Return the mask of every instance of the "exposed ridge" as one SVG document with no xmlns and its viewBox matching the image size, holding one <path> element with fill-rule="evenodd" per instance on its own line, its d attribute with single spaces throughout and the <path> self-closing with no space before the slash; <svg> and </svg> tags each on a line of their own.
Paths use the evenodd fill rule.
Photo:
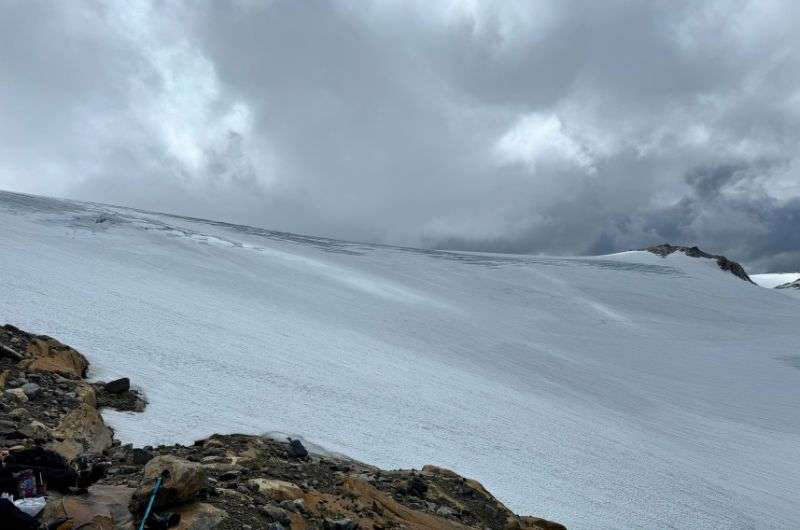
<svg viewBox="0 0 800 530">
<path fill-rule="evenodd" d="M 729 272 L 741 279 L 750 283 L 755 284 L 751 279 L 743 267 L 739 263 L 728 258 L 726 256 L 710 254 L 700 249 L 696 246 L 689 247 L 672 245 L 668 243 L 661 244 L 642 249 L 660 256 L 665 257 L 676 252 L 681 252 L 690 257 L 698 257 L 714 259 L 721 270 Z"/>
</svg>

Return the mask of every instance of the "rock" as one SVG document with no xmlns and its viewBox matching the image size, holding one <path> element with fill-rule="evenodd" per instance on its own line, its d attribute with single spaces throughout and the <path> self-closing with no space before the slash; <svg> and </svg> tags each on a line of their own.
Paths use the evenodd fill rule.
<svg viewBox="0 0 800 530">
<path fill-rule="evenodd" d="M 207 476 L 203 467 L 199 464 L 169 455 L 162 455 L 151 459 L 145 466 L 141 487 L 136 492 L 131 502 L 131 511 L 138 514 L 143 512 L 144 505 L 158 477 L 165 476 L 156 499 L 155 508 L 162 508 L 190 502 L 196 499 L 200 490 L 207 487 Z"/>
<path fill-rule="evenodd" d="M 113 394 L 120 394 L 126 392 L 130 389 L 130 381 L 128 377 L 124 377 L 119 379 L 114 380 L 105 384 L 104 389 L 106 391 Z"/>
<path fill-rule="evenodd" d="M 325 519 L 323 526 L 323 530 L 357 530 L 359 526 L 358 524 L 349 519 L 341 519 L 335 520 Z"/>
<path fill-rule="evenodd" d="M 277 522 L 286 525 L 290 525 L 291 521 L 288 513 L 286 510 L 269 505 L 265 505 L 258 510 L 266 517 L 271 521 Z"/>
<path fill-rule="evenodd" d="M 50 440 L 52 436 L 50 429 L 40 422 L 34 420 L 20 429 L 20 432 L 30 439 L 45 441 Z"/>
<path fill-rule="evenodd" d="M 47 504 L 39 520 L 47 522 L 60 517 L 69 517 L 71 525 L 67 528 L 77 528 L 91 530 L 113 530 L 117 528 L 126 528 L 134 522 L 126 508 L 134 489 L 123 486 L 101 485 L 90 486 L 86 495 L 76 496 L 72 495 L 66 496 L 50 493 Z"/>
<path fill-rule="evenodd" d="M 36 338 L 29 343 L 27 349 L 28 358 L 20 362 L 18 366 L 28 371 L 53 372 L 61 375 L 78 379 L 84 378 L 89 364 L 85 357 L 77 351 L 50 338 Z"/>
<path fill-rule="evenodd" d="M 13 388 L 5 390 L 4 394 L 15 399 L 22 402 L 28 402 L 28 397 L 22 388 Z"/>
<path fill-rule="evenodd" d="M 179 530 L 214 530 L 220 527 L 225 520 L 227 516 L 226 512 L 212 505 L 205 503 L 195 503 L 190 505 L 177 508 L 173 511 L 180 516 L 180 524 L 174 529 Z"/>
<path fill-rule="evenodd" d="M 295 439 L 290 439 L 289 443 L 289 447 L 287 451 L 289 456 L 293 458 L 304 458 L 308 456 L 308 451 L 299 440 Z"/>
<path fill-rule="evenodd" d="M 417 476 L 414 476 L 401 484 L 399 489 L 403 493 L 420 498 L 424 498 L 428 488 L 427 484 L 422 479 Z"/>
<path fill-rule="evenodd" d="M 277 522 L 272 522 L 267 526 L 267 530 L 286 530 L 286 529 L 281 523 Z"/>
<path fill-rule="evenodd" d="M 30 382 L 25 384 L 21 387 L 25 394 L 31 399 L 35 398 L 40 392 L 41 388 L 38 384 Z"/>
<path fill-rule="evenodd" d="M 447 506 L 442 505 L 437 508 L 435 512 L 438 515 L 445 518 L 454 516 L 457 513 L 453 509 Z"/>
<path fill-rule="evenodd" d="M 543 519 L 530 516 L 524 516 L 518 518 L 521 524 L 521 528 L 526 529 L 549 530 L 567 530 L 565 526 L 559 523 Z"/>
<path fill-rule="evenodd" d="M 153 454 L 149 451 L 145 449 L 141 448 L 135 448 L 131 450 L 132 456 L 132 460 L 135 465 L 140 465 L 142 466 L 148 463 L 153 458 Z"/>
<path fill-rule="evenodd" d="M 301 488 L 295 484 L 289 482 L 278 480 L 273 480 L 261 478 L 248 480 L 247 485 L 252 491 L 256 491 L 276 501 L 293 500 L 302 498 L 303 492 Z"/>
<path fill-rule="evenodd" d="M 219 480 L 222 481 L 231 481 L 237 479 L 240 475 L 240 471 L 236 470 L 231 470 L 225 472 L 219 476 Z"/>
<path fill-rule="evenodd" d="M 75 397 L 84 403 L 90 406 L 90 407 L 97 408 L 97 404 L 96 393 L 94 389 L 91 385 L 81 382 L 75 388 Z"/>
<path fill-rule="evenodd" d="M 17 426 L 16 422 L 8 420 L 4 420 L 0 419 L 0 435 L 16 433 L 17 431 Z"/>
<path fill-rule="evenodd" d="M 20 420 L 24 418 L 29 418 L 31 414 L 27 409 L 19 408 L 11 411 L 7 414 L 12 418 L 16 420 Z"/>
<path fill-rule="evenodd" d="M 106 426 L 97 409 L 83 403 L 68 413 L 53 431 L 53 436 L 57 441 L 48 445 L 49 448 L 57 452 L 68 460 L 72 460 L 82 453 L 93 455 L 98 455 L 111 446 L 113 441 L 111 429 Z"/>
</svg>

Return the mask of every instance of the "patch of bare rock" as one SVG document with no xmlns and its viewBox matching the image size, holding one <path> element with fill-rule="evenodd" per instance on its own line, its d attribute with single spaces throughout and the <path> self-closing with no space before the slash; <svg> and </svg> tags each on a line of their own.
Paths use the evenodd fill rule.
<svg viewBox="0 0 800 530">
<path fill-rule="evenodd" d="M 0 332 L 0 491 L 20 498 L 20 486 L 33 487 L 31 503 L 41 502 L 44 506 L 33 509 L 21 505 L 36 516 L 31 518 L 7 499 L 0 499 L 0 528 L 115 529 L 137 529 L 149 505 L 154 484 L 160 482 L 145 528 L 176 528 L 182 530 L 340 530 L 423 529 L 562 530 L 564 525 L 534 517 L 515 515 L 479 483 L 437 466 L 426 466 L 419 470 L 383 470 L 346 458 L 310 454 L 299 440 L 284 441 L 253 435 L 214 435 L 188 446 L 179 445 L 135 448 L 116 439 L 99 412 L 104 407 L 141 412 L 147 404 L 126 378 L 106 383 L 89 383 L 85 379 L 89 363 L 81 353 L 49 337 L 33 335 L 6 324 Z"/>
</svg>

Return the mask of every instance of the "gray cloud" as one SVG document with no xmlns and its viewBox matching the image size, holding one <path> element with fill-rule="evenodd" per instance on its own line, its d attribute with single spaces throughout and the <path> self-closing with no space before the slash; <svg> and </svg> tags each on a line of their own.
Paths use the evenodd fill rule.
<svg viewBox="0 0 800 530">
<path fill-rule="evenodd" d="M 791 1 L 640 2 L 516 1 L 501 2 L 291 1 L 60 3 L 8 0 L 0 5 L 0 188 L 126 204 L 334 237 L 453 248 L 562 254 L 611 252 L 664 241 L 697 244 L 745 261 L 755 270 L 800 270 L 800 241 L 797 233 L 800 192 L 800 68 L 795 27 L 800 7 Z"/>
</svg>

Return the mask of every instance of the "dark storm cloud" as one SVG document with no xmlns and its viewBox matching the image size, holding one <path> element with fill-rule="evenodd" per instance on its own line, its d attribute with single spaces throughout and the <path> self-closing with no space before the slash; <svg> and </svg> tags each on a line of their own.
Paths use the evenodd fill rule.
<svg viewBox="0 0 800 530">
<path fill-rule="evenodd" d="M 552 253 L 605 253 L 666 241 L 695 244 L 744 260 L 759 270 L 800 269 L 797 221 L 800 192 L 800 68 L 797 51 L 798 4 L 789 1 L 641 2 L 338 1 L 46 3 L 9 0 L 0 5 L 0 108 L 0 187 L 118 203 L 343 238 L 481 250 Z"/>
</svg>

